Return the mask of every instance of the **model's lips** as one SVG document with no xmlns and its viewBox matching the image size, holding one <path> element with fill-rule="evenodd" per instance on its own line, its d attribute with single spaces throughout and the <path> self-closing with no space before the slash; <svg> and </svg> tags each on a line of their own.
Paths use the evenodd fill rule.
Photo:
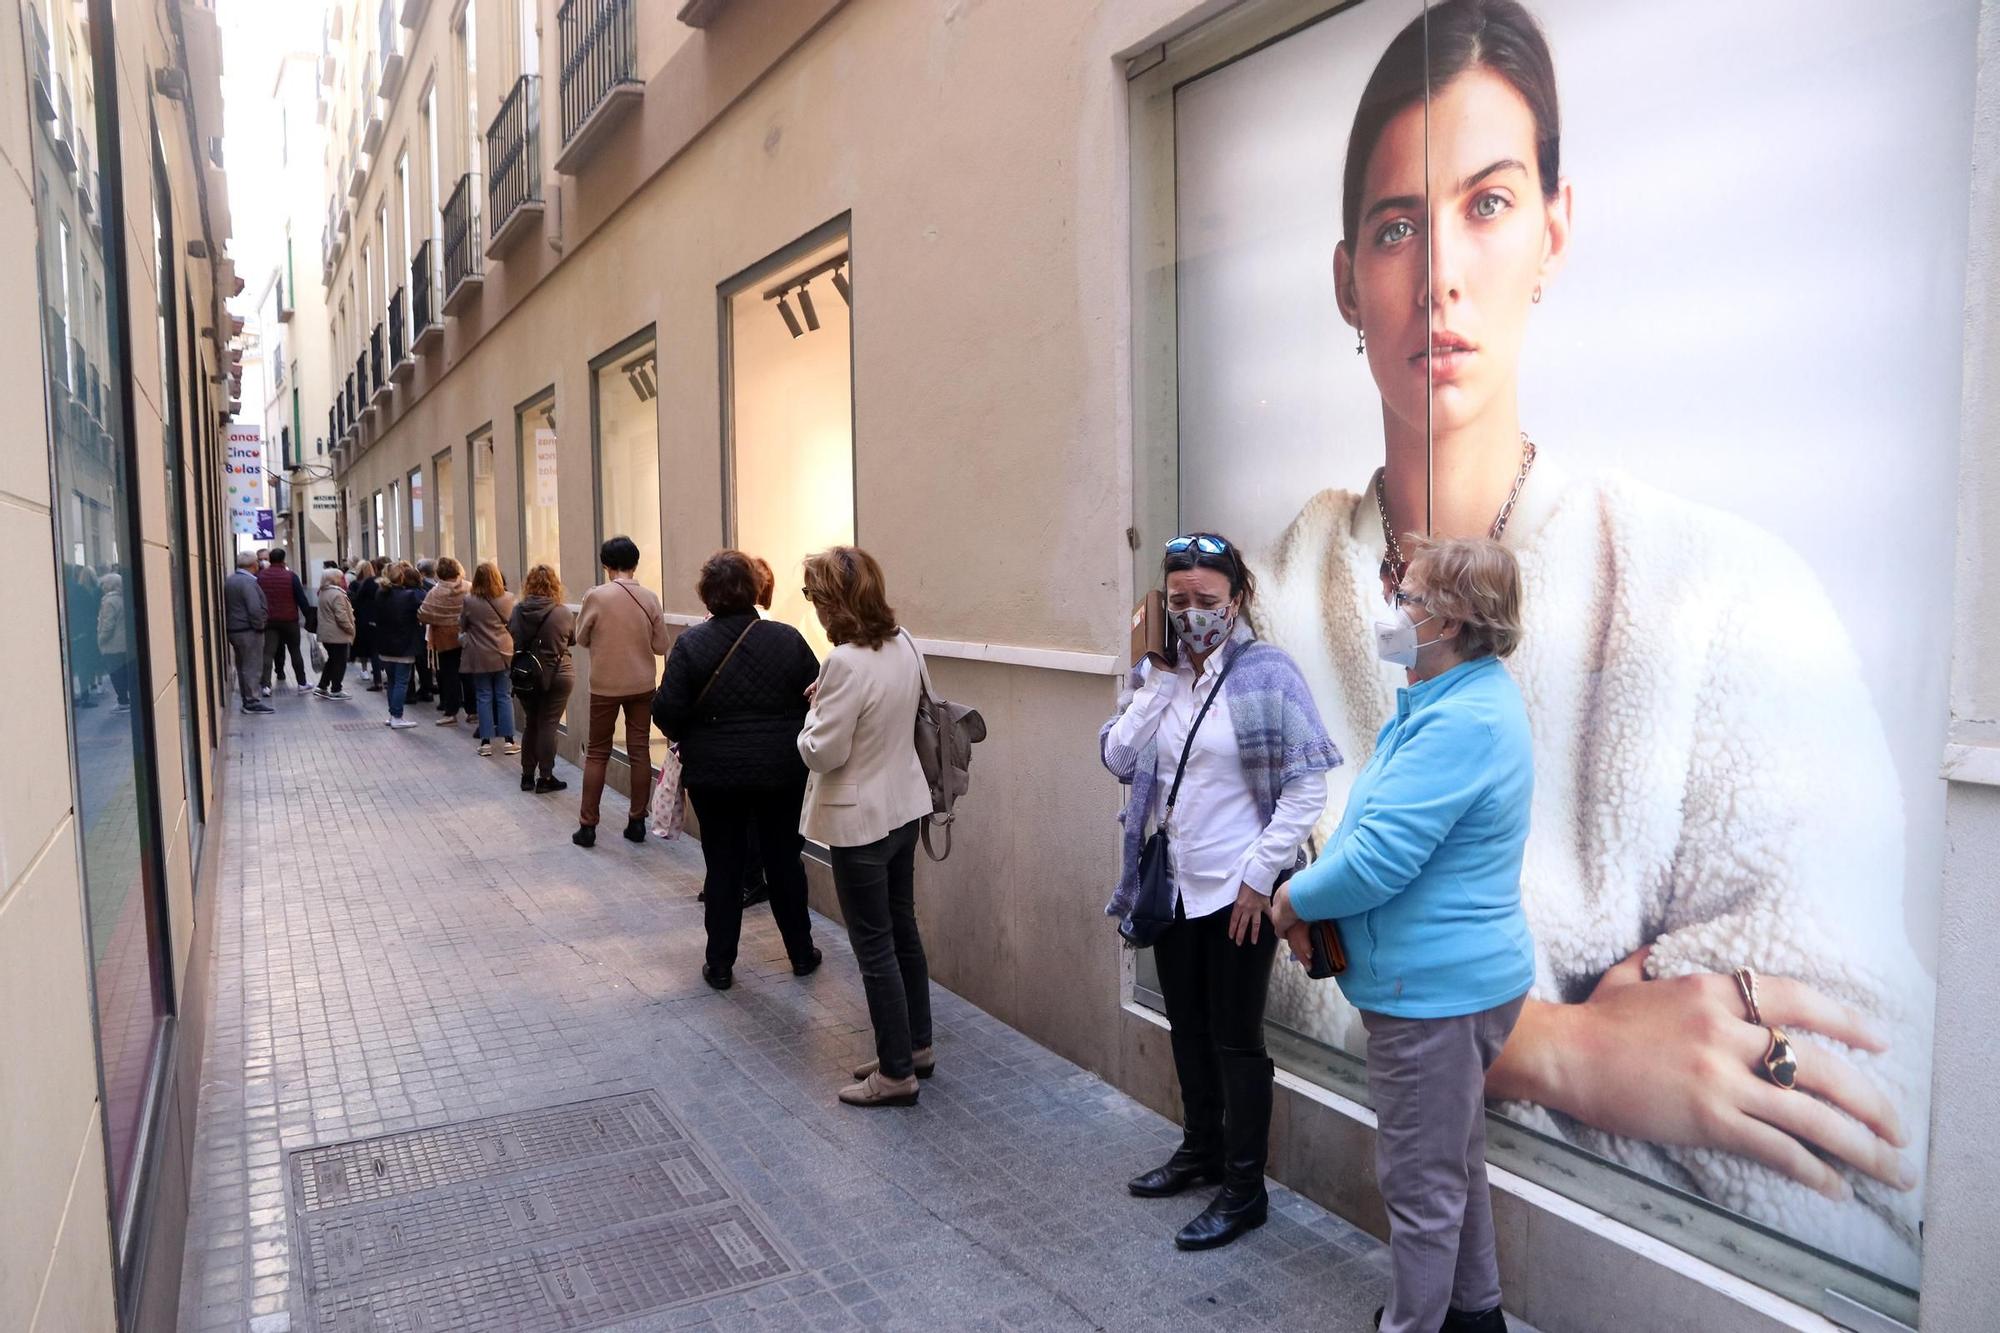
<svg viewBox="0 0 2000 1333">
<path fill-rule="evenodd" d="M 1449 376 L 1463 368 L 1478 351 L 1476 346 L 1457 334 L 1446 330 L 1433 332 L 1426 346 L 1408 359 L 1416 369 L 1427 369 L 1433 377 Z"/>
</svg>

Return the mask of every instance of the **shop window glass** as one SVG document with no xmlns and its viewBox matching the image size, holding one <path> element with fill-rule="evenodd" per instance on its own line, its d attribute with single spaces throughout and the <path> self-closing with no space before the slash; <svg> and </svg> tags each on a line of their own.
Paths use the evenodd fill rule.
<svg viewBox="0 0 2000 1333">
<path fill-rule="evenodd" d="M 66 5 L 22 8 L 25 55 L 54 103 L 48 116 L 27 105 L 27 142 L 35 163 L 38 267 L 46 423 L 51 442 L 51 496 L 73 761 L 74 799 L 114 1217 L 126 1218 L 145 1132 L 142 1117 L 170 987 L 165 959 L 159 816 L 145 622 L 137 612 L 146 595 L 140 545 L 133 527 L 135 481 L 123 405 L 126 369 L 110 332 L 125 315 L 106 306 L 105 287 L 83 274 L 118 274 L 125 256 L 106 247 L 105 179 L 91 174 L 108 156 L 97 140 L 97 97 L 111 95 L 110 71 L 93 68 L 91 18 L 101 8 Z M 185 624 L 185 608 L 176 597 L 174 624 Z M 169 479 L 171 497 L 180 491 L 177 471 Z"/>
<path fill-rule="evenodd" d="M 843 234 L 768 268 L 729 295 L 730 494 L 733 544 L 771 563 L 776 579 L 773 614 L 799 628 L 822 657 L 830 648 L 814 612 L 800 595 L 800 571 L 806 555 L 855 540 L 855 510 L 851 333 L 852 270 L 847 263 L 847 238 Z"/>
<path fill-rule="evenodd" d="M 408 549 L 403 535 L 403 523 L 405 516 L 402 506 L 400 482 L 391 482 L 387 490 L 387 504 L 386 519 L 389 536 L 389 554 L 396 559 L 406 558 Z"/>
<path fill-rule="evenodd" d="M 547 563 L 563 575 L 560 555 L 557 460 L 557 434 L 553 395 L 548 396 L 516 413 L 516 434 L 524 573 L 536 564 Z"/>
<path fill-rule="evenodd" d="M 432 534 L 425 529 L 423 470 L 415 467 L 406 476 L 406 491 L 408 502 L 407 520 L 412 552 L 417 555 L 434 558 L 439 554 Z"/>
<path fill-rule="evenodd" d="M 495 459 L 492 432 L 489 426 L 469 441 L 472 460 L 474 539 L 473 563 L 475 569 L 478 563 L 499 561 L 495 491 Z M 514 586 L 515 580 L 509 580 L 510 588 Z"/>
<path fill-rule="evenodd" d="M 432 468 L 434 497 L 437 519 L 437 536 L 434 545 L 438 555 L 451 555 L 463 561 L 463 556 L 456 545 L 454 458 L 449 448 L 434 455 Z"/>
<path fill-rule="evenodd" d="M 664 595 L 660 549 L 662 541 L 658 424 L 658 377 L 654 343 L 649 332 L 593 362 L 593 406 L 598 488 L 598 543 L 614 534 L 630 536 L 642 552 L 637 577 L 641 583 Z M 602 578 L 602 570 L 593 570 L 593 578 Z"/>
</svg>

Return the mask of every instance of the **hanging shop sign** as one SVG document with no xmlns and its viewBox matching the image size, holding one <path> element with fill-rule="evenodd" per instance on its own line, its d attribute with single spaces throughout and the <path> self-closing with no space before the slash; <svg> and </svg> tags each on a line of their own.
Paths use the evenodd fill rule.
<svg viewBox="0 0 2000 1333">
<path fill-rule="evenodd" d="M 265 471 L 265 452 L 261 423 L 232 421 L 226 429 L 223 468 L 224 498 L 233 533 L 268 540 L 269 532 L 259 532 L 258 511 L 268 505 Z"/>
</svg>

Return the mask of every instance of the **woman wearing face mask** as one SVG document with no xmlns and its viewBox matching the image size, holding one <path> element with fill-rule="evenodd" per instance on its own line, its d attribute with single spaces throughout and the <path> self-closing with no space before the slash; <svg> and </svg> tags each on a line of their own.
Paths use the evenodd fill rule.
<svg viewBox="0 0 2000 1333">
<path fill-rule="evenodd" d="M 1521 903 L 1520 879 L 1533 787 L 1532 740 L 1520 693 L 1502 663 L 1520 641 L 1520 585 L 1515 558 L 1496 541 L 1412 539 L 1404 542 L 1411 564 L 1377 633 L 1379 655 L 1408 674 L 1393 718 L 1380 730 L 1372 758 L 1355 779 L 1337 830 L 1319 859 L 1276 892 L 1271 924 L 1297 942 L 1299 922 L 1338 919 L 1352 959 L 1339 984 L 1367 1026 L 1367 1077 L 1377 1119 L 1377 1172 L 1391 1230 L 1392 1294 L 1376 1325 L 1393 1333 L 1504 1333 L 1491 1204 L 1485 1176 L 1484 1079 L 1516 1022 L 1535 973 L 1534 947 Z"/>
<path fill-rule="evenodd" d="M 1164 822 L 1171 840 L 1175 917 L 1153 943 L 1184 1109 L 1184 1139 L 1167 1162 L 1128 1183 L 1139 1197 L 1168 1197 L 1202 1184 L 1223 1185 L 1209 1206 L 1175 1236 L 1180 1249 L 1222 1246 L 1266 1221 L 1265 1171 L 1274 1069 L 1264 1044 L 1263 1021 L 1277 938 L 1265 918 L 1273 888 L 1297 866 L 1300 847 L 1325 807 L 1326 772 L 1341 762 L 1295 664 L 1283 651 L 1256 641 L 1244 617 L 1254 595 L 1253 577 L 1233 545 L 1215 534 L 1197 533 L 1168 542 L 1163 568 L 1175 661 L 1166 666 L 1149 655 L 1136 667 L 1119 711 L 1100 732 L 1105 767 L 1132 788 L 1125 810 L 1123 871 L 1107 914 L 1129 917 L 1139 900 L 1139 857 L 1150 826 Z"/>
<path fill-rule="evenodd" d="M 1927 1120 L 1930 984 L 1903 937 L 1902 801 L 1886 739 L 1844 630 L 1808 567 L 1775 537 L 1741 520 L 1614 476 L 1572 477 L 1522 429 L 1517 373 L 1533 310 L 1552 288 L 1571 238 L 1571 185 L 1561 177 L 1554 63 L 1535 20 L 1513 0 L 1443 0 L 1394 39 L 1364 90 L 1348 147 L 1334 293 L 1381 394 L 1385 464 L 1361 490 L 1315 496 L 1275 547 L 1258 629 L 1296 654 L 1341 747 L 1364 757 L 1395 702 L 1369 627 L 1410 556 L 1394 533 L 1498 538 L 1517 556 L 1525 592 L 1525 647 L 1509 664 L 1531 709 L 1539 799 L 1521 887 L 1540 954 L 1535 985 L 1486 1087 L 1519 1120 L 1912 1285 L 1917 1281 L 1917 1176 Z M 1272 1000 L 1274 1020 L 1353 1050 L 1362 1044 L 1355 1013 L 1330 988 L 1283 969 Z M 1797 1054 L 1792 1083 L 1771 1073 L 1783 1052 Z"/>
</svg>

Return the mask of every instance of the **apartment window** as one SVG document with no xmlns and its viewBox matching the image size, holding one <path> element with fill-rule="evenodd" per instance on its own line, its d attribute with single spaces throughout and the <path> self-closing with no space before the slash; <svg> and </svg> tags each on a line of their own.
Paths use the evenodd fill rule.
<svg viewBox="0 0 2000 1333">
<path fill-rule="evenodd" d="M 425 211 L 427 234 L 433 241 L 442 235 L 441 212 L 445 197 L 440 185 L 442 167 L 439 152 L 435 81 L 425 89 L 421 112 L 422 130 L 428 177 L 428 194 Z"/>
<path fill-rule="evenodd" d="M 632 538 L 641 548 L 638 580 L 657 591 L 662 590 L 660 477 L 657 405 L 658 387 L 654 331 L 650 326 L 592 361 L 591 410 L 597 510 L 597 542 L 621 533 Z"/>
<path fill-rule="evenodd" d="M 452 450 L 448 448 L 435 455 L 432 461 L 432 487 L 437 523 L 437 532 L 434 548 L 439 556 L 451 555 L 462 560 L 456 541 L 455 518 L 455 470 Z"/>
<path fill-rule="evenodd" d="M 464 174 L 477 176 L 481 174 L 481 148 L 482 128 L 478 111 L 476 14 L 478 0 L 471 0 L 464 8 L 457 34 L 461 103 L 464 109 L 464 124 L 462 136 L 466 153 Z"/>
<path fill-rule="evenodd" d="M 516 447 L 520 502 L 523 570 L 543 562 L 561 571 L 558 511 L 557 440 L 554 394 L 551 388 L 516 411 Z"/>
<path fill-rule="evenodd" d="M 538 7 L 537 0 L 517 0 L 516 6 L 519 72 L 522 76 L 535 76 L 539 74 L 539 58 Z"/>
<path fill-rule="evenodd" d="M 497 546 L 494 442 L 490 424 L 483 427 L 468 440 L 472 461 L 473 541 L 473 563 L 500 560 Z"/>
<path fill-rule="evenodd" d="M 399 154 L 396 165 L 396 189 L 401 211 L 401 248 L 398 274 L 407 270 L 414 255 L 411 220 L 412 215 L 408 155 L 406 150 Z M 411 301 L 406 297 L 403 310 L 403 328 L 406 347 L 415 330 L 411 324 Z"/>
<path fill-rule="evenodd" d="M 849 253 L 844 222 L 804 239 L 723 286 L 727 317 L 725 327 L 727 489 L 730 544 L 760 554 L 779 570 L 795 570 L 811 552 L 855 541 L 855 506 Z M 817 618 L 797 590 L 797 579 L 779 578 L 772 613 L 797 627 L 822 655 L 830 649 Z"/>
</svg>

